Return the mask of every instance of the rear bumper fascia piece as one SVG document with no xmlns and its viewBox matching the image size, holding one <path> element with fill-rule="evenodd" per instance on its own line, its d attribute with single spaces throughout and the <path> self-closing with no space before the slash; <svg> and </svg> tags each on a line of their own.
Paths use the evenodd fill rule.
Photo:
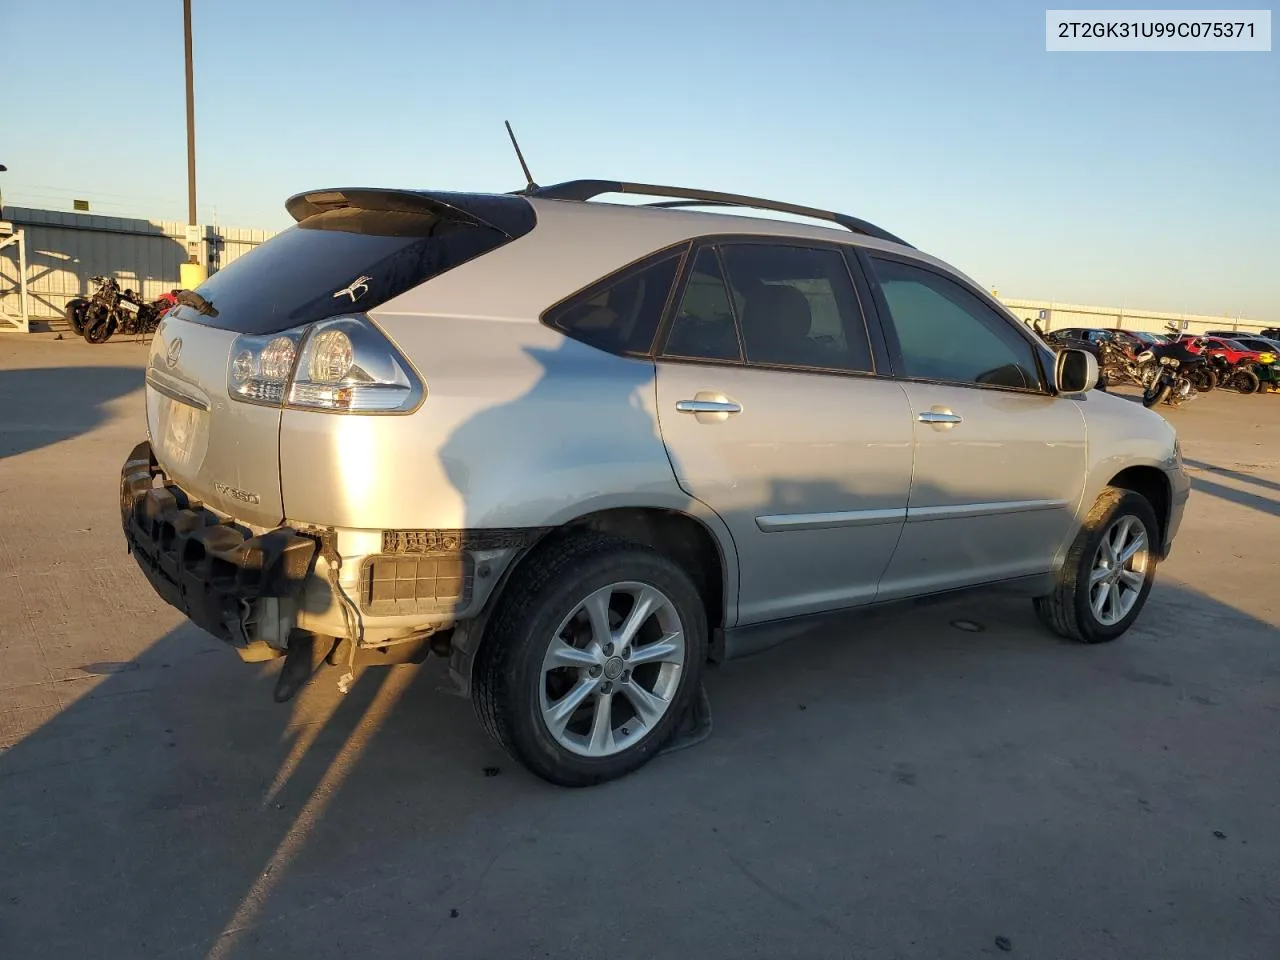
<svg viewBox="0 0 1280 960">
<path fill-rule="evenodd" d="M 297 619 L 299 604 L 319 548 L 318 540 L 286 526 L 258 533 L 210 510 L 165 479 L 148 441 L 136 445 L 121 470 L 120 498 L 122 528 L 131 554 L 159 596 L 209 633 L 235 647 L 245 660 L 264 660 L 284 652 Z"/>
</svg>

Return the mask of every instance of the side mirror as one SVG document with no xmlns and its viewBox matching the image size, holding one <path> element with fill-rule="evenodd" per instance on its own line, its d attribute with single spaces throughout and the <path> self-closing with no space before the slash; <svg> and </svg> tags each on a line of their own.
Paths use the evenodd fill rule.
<svg viewBox="0 0 1280 960">
<path fill-rule="evenodd" d="M 1099 375 L 1099 368 L 1097 360 L 1092 353 L 1083 350 L 1071 349 L 1064 349 L 1057 354 L 1055 368 L 1055 385 L 1060 394 L 1084 394 L 1096 385 Z"/>
</svg>

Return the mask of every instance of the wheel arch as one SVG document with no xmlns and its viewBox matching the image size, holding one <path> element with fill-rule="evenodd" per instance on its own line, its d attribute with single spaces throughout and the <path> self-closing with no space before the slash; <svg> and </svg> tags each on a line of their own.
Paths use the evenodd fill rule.
<svg viewBox="0 0 1280 960">
<path fill-rule="evenodd" d="M 707 612 L 709 633 L 712 637 L 730 621 L 731 606 L 736 606 L 737 564 L 731 564 L 732 546 L 721 540 L 706 521 L 687 512 L 670 508 L 650 507 L 614 507 L 585 514 L 547 534 L 547 538 L 569 536 L 585 531 L 606 533 L 653 548 L 681 566 L 698 589 Z"/>
<path fill-rule="evenodd" d="M 724 629 L 736 623 L 738 583 L 738 563 L 735 545 L 724 522 L 710 509 L 696 512 L 671 505 L 619 506 L 588 502 L 579 506 L 587 508 L 547 529 L 506 565 L 478 617 L 459 623 L 452 633 L 450 663 L 458 693 L 464 694 L 470 689 L 472 665 L 481 646 L 487 641 L 489 622 L 514 574 L 567 538 L 594 533 L 606 533 L 656 549 L 680 565 L 698 588 L 707 612 L 711 658 L 721 659 Z"/>
<path fill-rule="evenodd" d="M 1121 470 L 1108 481 L 1108 485 L 1134 492 L 1144 497 L 1151 505 L 1160 526 L 1158 539 L 1162 554 L 1167 541 L 1173 503 L 1172 485 L 1165 471 L 1156 466 L 1144 465 L 1134 465 Z"/>
</svg>

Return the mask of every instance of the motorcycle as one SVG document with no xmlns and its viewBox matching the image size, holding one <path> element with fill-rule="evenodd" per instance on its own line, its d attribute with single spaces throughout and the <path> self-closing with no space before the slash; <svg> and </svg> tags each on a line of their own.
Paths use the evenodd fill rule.
<svg viewBox="0 0 1280 960">
<path fill-rule="evenodd" d="M 131 289 L 121 289 L 115 278 L 96 276 L 90 280 L 99 287 L 90 298 L 82 304 L 72 301 L 68 306 L 68 319 L 73 329 L 82 335 L 88 343 L 101 344 L 118 331 L 127 335 L 145 335 L 155 332 L 163 315 L 176 301 L 176 291 L 172 291 L 151 302 L 145 302 Z"/>
<path fill-rule="evenodd" d="M 1217 386 L 1226 389 L 1232 389 L 1242 394 L 1250 394 L 1258 392 L 1261 387 L 1261 380 L 1253 368 L 1253 363 L 1248 360 L 1240 360 L 1233 363 L 1220 353 L 1209 353 L 1209 362 L 1216 374 Z"/>
<path fill-rule="evenodd" d="M 1101 373 L 1109 383 L 1129 383 L 1140 386 L 1146 386 L 1144 365 L 1137 359 L 1141 352 L 1130 352 L 1118 338 L 1111 337 L 1100 340 L 1096 345 Z"/>
<path fill-rule="evenodd" d="M 1192 348 L 1196 346 L 1203 348 L 1205 341 L 1199 339 L 1190 341 L 1184 340 L 1163 344 L 1154 344 L 1136 358 L 1143 366 L 1143 406 L 1150 408 L 1164 402 L 1176 407 L 1195 395 L 1199 385 L 1217 379 L 1206 358 Z"/>
</svg>

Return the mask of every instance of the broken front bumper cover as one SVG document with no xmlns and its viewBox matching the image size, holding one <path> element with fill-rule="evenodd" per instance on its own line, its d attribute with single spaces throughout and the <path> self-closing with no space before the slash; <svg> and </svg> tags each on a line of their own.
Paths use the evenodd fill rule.
<svg viewBox="0 0 1280 960">
<path fill-rule="evenodd" d="M 207 632 L 232 645 L 246 661 L 263 660 L 284 654 L 319 546 L 318 540 L 285 526 L 258 535 L 211 511 L 164 478 L 148 441 L 136 446 L 121 470 L 120 502 L 122 526 L 130 552 L 158 594 Z"/>
</svg>

